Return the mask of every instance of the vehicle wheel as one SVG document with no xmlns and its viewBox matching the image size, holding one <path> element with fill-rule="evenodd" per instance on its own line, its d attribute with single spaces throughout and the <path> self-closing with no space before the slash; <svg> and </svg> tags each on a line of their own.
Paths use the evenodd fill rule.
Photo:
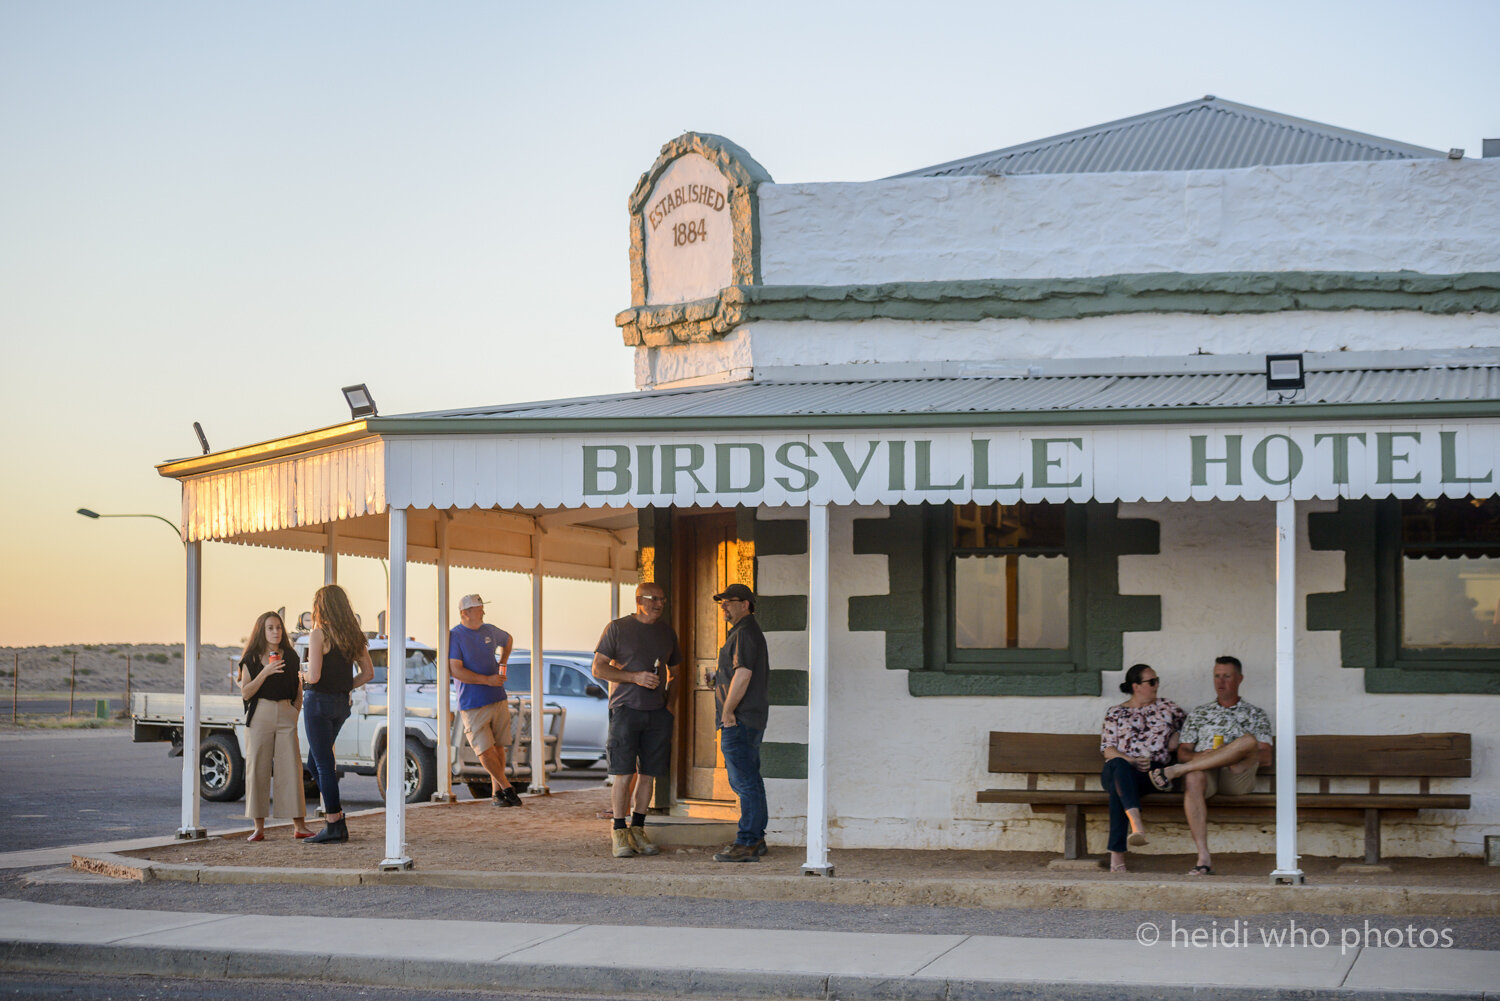
<svg viewBox="0 0 1500 1001">
<path fill-rule="evenodd" d="M 200 793 L 207 800 L 218 802 L 236 801 L 242 798 L 245 791 L 245 767 L 237 742 L 231 735 L 215 733 L 204 738 L 200 751 L 199 779 Z"/>
<path fill-rule="evenodd" d="M 487 779 L 465 779 L 465 784 L 475 800 L 491 799 L 493 795 L 493 783 Z"/>
<path fill-rule="evenodd" d="M 428 802 L 436 788 L 436 764 L 434 752 L 416 738 L 408 736 L 405 741 L 404 768 L 404 785 L 405 803 Z M 387 785 L 387 756 L 383 751 L 377 763 L 376 774 L 379 794 L 384 802 Z"/>
</svg>

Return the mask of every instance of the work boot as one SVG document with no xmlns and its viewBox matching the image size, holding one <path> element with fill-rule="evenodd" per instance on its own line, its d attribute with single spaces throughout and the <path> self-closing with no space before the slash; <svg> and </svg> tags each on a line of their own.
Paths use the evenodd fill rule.
<svg viewBox="0 0 1500 1001">
<path fill-rule="evenodd" d="M 635 856 L 637 852 L 632 843 L 629 831 L 625 828 L 615 828 L 611 830 L 612 842 L 612 853 L 614 858 L 626 858 Z"/>
<path fill-rule="evenodd" d="M 631 845 L 642 856 L 654 856 L 660 854 L 660 850 L 646 834 L 643 826 L 629 826 L 627 831 Z"/>
<path fill-rule="evenodd" d="M 764 839 L 762 837 L 752 848 L 755 856 L 760 857 L 768 854 L 768 848 Z"/>
<path fill-rule="evenodd" d="M 502 793 L 506 801 L 506 805 L 512 807 L 519 807 L 523 806 L 522 800 L 513 786 L 503 788 Z"/>
<path fill-rule="evenodd" d="M 304 844 L 343 843 L 348 841 L 348 832 L 345 818 L 340 818 L 339 820 L 327 822 L 323 830 L 300 843 Z"/>
<path fill-rule="evenodd" d="M 717 862 L 733 862 L 738 863 L 759 861 L 755 846 L 736 843 L 713 855 L 713 860 Z"/>
<path fill-rule="evenodd" d="M 497 808 L 507 808 L 518 804 L 513 804 L 505 794 L 508 791 L 514 791 L 505 789 L 496 789 L 492 797 L 493 805 Z"/>
</svg>

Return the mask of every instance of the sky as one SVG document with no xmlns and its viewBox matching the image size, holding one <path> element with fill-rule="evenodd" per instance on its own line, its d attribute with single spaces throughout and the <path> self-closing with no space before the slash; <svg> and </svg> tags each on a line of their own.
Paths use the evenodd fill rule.
<svg viewBox="0 0 1500 1001">
<path fill-rule="evenodd" d="M 1434 148 L 1480 151 L 1482 137 L 1500 137 L 1500 4 L 1492 2 L 1022 3 L 613 3 L 149 2 L 0 0 L 0 646 L 182 640 L 185 632 L 183 550 L 168 526 L 149 517 L 87 521 L 75 509 L 180 517 L 180 489 L 153 466 L 198 452 L 191 422 L 199 420 L 216 451 L 347 420 L 340 386 L 366 382 L 384 415 L 631 390 L 633 361 L 612 318 L 629 304 L 627 196 L 665 142 L 688 130 L 729 136 L 784 183 L 865 180 L 1192 100 L 1205 94 Z M 205 544 L 203 641 L 237 645 L 264 608 L 306 609 L 323 576 L 320 556 Z M 605 584 L 547 583 L 547 646 L 591 647 L 609 611 Z M 454 570 L 452 594 L 479 591 L 492 601 L 489 617 L 530 643 L 529 581 L 523 575 Z M 343 558 L 339 575 L 368 624 L 383 605 L 384 574 L 377 560 Z M 430 643 L 435 629 L 435 570 L 411 567 L 410 631 Z"/>
</svg>

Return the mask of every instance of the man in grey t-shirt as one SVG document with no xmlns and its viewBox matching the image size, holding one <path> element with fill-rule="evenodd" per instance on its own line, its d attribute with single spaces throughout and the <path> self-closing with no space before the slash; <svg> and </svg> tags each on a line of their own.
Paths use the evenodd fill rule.
<svg viewBox="0 0 1500 1001">
<path fill-rule="evenodd" d="M 665 606 L 665 591 L 659 583 L 645 582 L 636 587 L 636 613 L 609 622 L 597 645 L 592 667 L 595 678 L 611 684 L 607 753 L 609 774 L 614 777 L 612 789 L 612 854 L 617 858 L 660 853 L 644 831 L 645 812 L 649 808 L 655 777 L 668 775 L 674 718 L 670 709 L 671 669 L 683 661 L 675 631 L 662 618 Z M 631 804 L 630 778 L 636 776 L 633 809 L 628 827 L 625 813 Z"/>
</svg>

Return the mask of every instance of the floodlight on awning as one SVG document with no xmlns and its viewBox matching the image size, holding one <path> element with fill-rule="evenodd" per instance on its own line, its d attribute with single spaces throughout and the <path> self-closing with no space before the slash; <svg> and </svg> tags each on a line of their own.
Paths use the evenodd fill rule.
<svg viewBox="0 0 1500 1001">
<path fill-rule="evenodd" d="M 343 387 L 342 392 L 350 409 L 351 419 L 360 419 L 365 417 L 378 416 L 376 404 L 365 383 Z"/>
<path fill-rule="evenodd" d="M 1266 387 L 1268 392 L 1305 389 L 1305 375 L 1303 361 L 1303 354 L 1279 354 L 1266 356 Z"/>
</svg>

